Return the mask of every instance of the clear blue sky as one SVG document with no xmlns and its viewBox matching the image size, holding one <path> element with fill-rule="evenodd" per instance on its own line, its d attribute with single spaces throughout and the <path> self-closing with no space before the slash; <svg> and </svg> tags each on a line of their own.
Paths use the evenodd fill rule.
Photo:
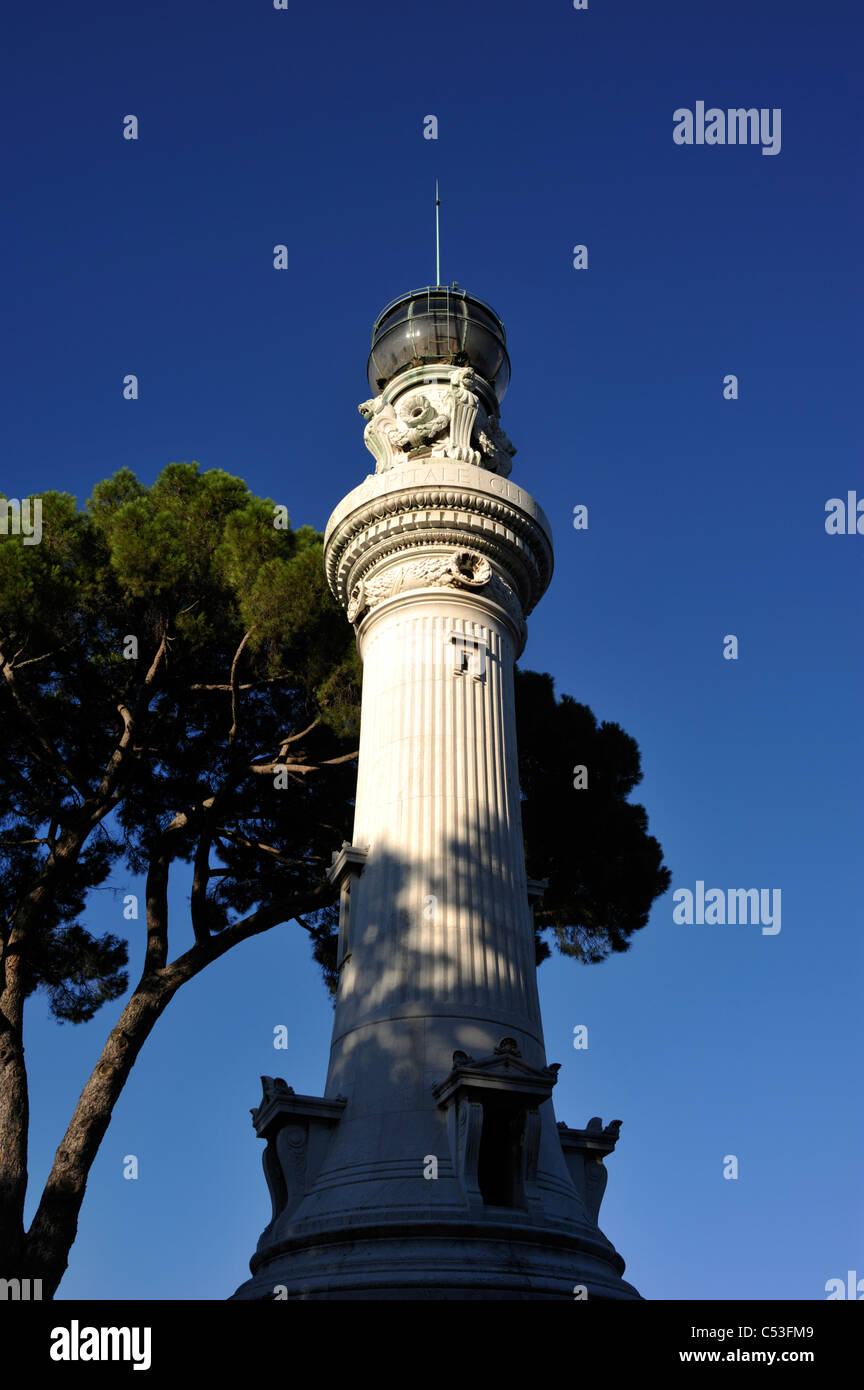
<svg viewBox="0 0 864 1390">
<path fill-rule="evenodd" d="M 628 955 L 588 969 L 558 956 L 539 971 L 549 1059 L 561 1062 L 556 1115 L 577 1126 L 593 1115 L 624 1120 L 600 1222 L 646 1298 L 824 1299 L 825 1280 L 864 1270 L 860 1085 L 861 996 L 862 536 L 825 534 L 825 501 L 864 489 L 860 417 L 860 8 L 851 0 L 731 0 L 720 8 L 687 0 L 502 3 L 271 5 L 270 0 L 70 5 L 51 0 L 7 13 L 3 106 L 9 335 L 0 486 L 12 497 L 60 487 L 85 500 L 96 481 L 125 465 L 148 483 L 172 460 L 228 470 L 289 509 L 293 523 L 318 526 L 371 468 L 358 411 L 372 319 L 388 299 L 434 278 L 433 180 L 442 185 L 442 273 L 492 303 L 507 327 L 513 374 L 501 421 L 518 448 L 513 477 L 539 500 L 554 527 L 557 572 L 533 618 L 524 663 L 638 739 L 646 777 L 638 790 L 674 878 Z M 260 1100 L 259 1074 L 282 1074 L 299 1092 L 322 1093 L 333 1013 L 300 927 L 284 926 L 240 948 L 181 991 L 138 1060 L 95 1164 L 61 1297 L 223 1299 L 241 1282 L 270 1208 L 248 1110 Z M 107 1006 L 89 1026 L 58 1028 L 40 997 L 30 1007 L 26 1043 L 33 1090 L 31 1212 L 77 1094 L 121 1005 Z M 782 889 L 782 929 L 674 924 L 672 890 L 705 886 Z M 710 106 L 782 109 L 782 149 L 674 144 L 674 109 Z M 92 903 L 91 929 L 122 931 L 122 894 L 141 887 L 122 875 Z M 186 945 L 185 883 L 177 881 L 174 951 Z M 121 399 L 127 372 L 140 377 L 140 400 Z M 124 115 L 140 117 L 138 142 L 121 138 Z M 290 271 L 272 269 L 274 244 L 287 244 Z M 290 1051 L 273 1052 L 275 1025 L 289 1027 Z M 574 244 L 589 246 L 588 270 L 572 269 Z M 577 1023 L 589 1025 L 588 1052 L 571 1047 Z M 124 1155 L 138 1155 L 138 1182 L 123 1180 Z M 739 376 L 739 400 L 723 400 L 725 374 Z M 570 525 L 577 503 L 589 506 L 589 530 Z M 739 637 L 739 660 L 722 659 L 725 635 Z M 422 138 L 425 115 L 438 116 L 438 141 Z M 738 1156 L 739 1179 L 723 1180 L 723 1159 Z"/>
</svg>

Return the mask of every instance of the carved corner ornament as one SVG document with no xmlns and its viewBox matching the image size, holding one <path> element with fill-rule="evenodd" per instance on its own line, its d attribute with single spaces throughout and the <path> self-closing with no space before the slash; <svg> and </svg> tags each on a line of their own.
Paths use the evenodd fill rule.
<svg viewBox="0 0 864 1390">
<path fill-rule="evenodd" d="M 613 1152 L 618 1140 L 622 1122 L 615 1119 L 604 1127 L 600 1117 L 592 1117 L 584 1129 L 572 1129 L 563 1122 L 558 1122 L 558 1131 L 566 1164 L 572 1181 L 581 1197 L 590 1220 L 596 1225 L 599 1219 L 599 1212 L 608 1179 L 608 1175 L 603 1159 Z"/>
<path fill-rule="evenodd" d="M 366 422 L 363 436 L 365 445 L 375 460 L 377 474 L 386 472 L 417 457 L 426 455 L 468 464 L 508 477 L 516 450 L 500 426 L 498 416 L 488 413 L 474 387 L 477 379 L 471 367 L 460 367 L 449 373 L 449 385 L 427 394 L 416 389 L 408 391 L 395 406 L 383 394 L 360 403 L 357 409 Z"/>
<path fill-rule="evenodd" d="M 272 1217 L 259 1242 L 259 1251 L 265 1247 L 276 1221 L 290 1216 L 306 1194 L 321 1165 L 329 1133 L 339 1121 L 347 1103 L 347 1098 L 340 1096 L 330 1099 L 298 1095 L 283 1078 L 261 1077 L 263 1094 L 261 1104 L 251 1112 L 256 1133 L 267 1142 L 262 1157 L 264 1173 L 272 1205 Z"/>
<path fill-rule="evenodd" d="M 357 623 L 375 606 L 395 594 L 425 587 L 450 587 L 482 591 L 488 585 L 499 603 L 517 602 L 509 589 L 494 574 L 489 560 L 477 551 L 459 546 L 446 554 L 428 557 L 415 561 L 407 561 L 391 566 L 378 576 L 373 575 L 357 581 L 348 594 L 347 615 L 349 622 Z"/>
</svg>

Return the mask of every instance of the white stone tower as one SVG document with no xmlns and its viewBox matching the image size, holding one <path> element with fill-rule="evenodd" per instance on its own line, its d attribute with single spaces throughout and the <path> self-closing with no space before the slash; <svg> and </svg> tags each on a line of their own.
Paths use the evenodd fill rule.
<svg viewBox="0 0 864 1390">
<path fill-rule="evenodd" d="M 264 1165 L 274 1210 L 237 1298 L 400 1299 L 567 1298 L 639 1298 L 621 1277 L 625 1263 L 598 1229 L 597 1216 L 619 1124 L 556 1125 L 551 1098 L 558 1066 L 547 1064 L 540 1018 L 530 897 L 543 886 L 526 880 L 515 735 L 513 669 L 526 641 L 525 619 L 550 583 L 553 558 L 549 523 L 533 498 L 509 477 L 514 449 L 499 427 L 498 410 L 510 376 L 503 326 L 488 306 L 454 286 L 418 290 L 388 305 L 375 324 L 368 370 L 374 397 L 359 407 L 376 469 L 336 507 L 325 532 L 325 563 L 329 585 L 354 625 L 363 665 L 362 722 L 353 842 L 335 852 L 330 877 L 341 889 L 338 993 L 325 1097 L 298 1096 L 282 1079 L 264 1078 L 264 1098 L 252 1118 L 266 1145 Z"/>
</svg>

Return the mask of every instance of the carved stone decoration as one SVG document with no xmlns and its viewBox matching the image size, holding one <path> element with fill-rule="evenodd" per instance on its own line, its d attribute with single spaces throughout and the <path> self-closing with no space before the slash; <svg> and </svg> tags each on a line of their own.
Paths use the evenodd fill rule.
<svg viewBox="0 0 864 1390">
<path fill-rule="evenodd" d="M 386 472 L 427 452 L 437 459 L 447 459 L 480 467 L 506 478 L 510 474 L 515 448 L 500 427 L 497 415 L 487 414 L 488 403 L 484 405 L 476 389 L 477 381 L 472 367 L 461 367 L 449 373 L 449 384 L 445 390 L 442 382 L 429 388 L 429 395 L 412 388 L 395 405 L 385 393 L 360 403 L 357 409 L 367 422 L 363 440 L 376 462 L 376 474 Z"/>
<path fill-rule="evenodd" d="M 488 583 L 492 576 L 492 570 L 488 560 L 475 551 L 462 549 L 455 552 L 450 559 L 448 572 L 457 586 L 481 589 Z"/>
<path fill-rule="evenodd" d="M 368 606 L 364 581 L 361 580 L 353 586 L 349 596 L 348 606 L 346 611 L 349 622 L 355 622 Z"/>
<path fill-rule="evenodd" d="M 450 557 L 435 556 L 423 560 L 397 566 L 392 566 L 380 575 L 365 580 L 365 595 L 367 606 L 371 608 L 391 595 L 411 589 L 449 584 L 451 580 L 449 569 Z"/>
<path fill-rule="evenodd" d="M 376 461 L 376 473 L 381 473 L 389 470 L 404 457 L 402 451 L 408 440 L 407 430 L 398 422 L 394 408 L 382 395 L 361 403 L 358 407 L 359 412 L 368 422 L 364 431 L 364 442 Z"/>
<path fill-rule="evenodd" d="M 484 430 L 478 431 L 476 441 L 482 458 L 481 465 L 489 468 L 504 478 L 509 477 L 512 469 L 512 460 L 517 451 L 508 437 L 500 427 L 497 417 L 489 417 Z"/>
<path fill-rule="evenodd" d="M 267 1142 L 262 1157 L 263 1168 L 266 1182 L 271 1201 L 272 1213 L 270 1225 L 275 1221 L 285 1206 L 287 1194 L 282 1169 L 277 1156 L 275 1139 L 271 1138 Z"/>
<path fill-rule="evenodd" d="M 538 1171 L 542 1120 L 539 1107 L 550 1097 L 557 1078 L 557 1068 L 532 1066 L 523 1059 L 518 1042 L 511 1036 L 503 1037 L 490 1055 L 477 1061 L 459 1050 L 453 1054 L 453 1068 L 446 1078 L 432 1088 L 439 1107 L 447 1111 L 455 1169 L 471 1212 L 476 1215 L 487 1214 L 487 1205 L 497 1212 L 500 1204 L 481 1188 L 480 1154 L 485 1125 L 489 1125 L 492 1162 L 507 1175 L 511 1199 L 503 1204 L 513 1211 L 522 1211 L 537 1220 L 543 1220 L 543 1200 L 538 1182 Z"/>
<path fill-rule="evenodd" d="M 594 1156 L 590 1157 L 586 1155 L 584 1163 L 585 1183 L 584 1198 L 587 1212 L 592 1221 L 596 1224 L 599 1219 L 599 1212 L 608 1181 L 608 1172 L 601 1158 Z"/>
<path fill-rule="evenodd" d="M 521 634 L 520 639 L 523 645 L 527 631 L 520 603 L 515 591 L 503 582 L 497 575 L 493 575 L 486 589 L 486 595 L 506 611 L 513 621 L 517 630 Z"/>
<path fill-rule="evenodd" d="M 346 608 L 351 589 L 360 577 L 366 580 L 367 596 L 371 597 L 371 576 L 408 560 L 411 553 L 428 554 L 431 545 L 440 556 L 442 545 L 477 548 L 489 558 L 496 572 L 490 583 L 490 598 L 500 575 L 514 596 L 513 625 L 518 633 L 548 583 L 552 572 L 551 532 L 546 518 L 522 490 L 482 469 L 472 469 L 467 465 L 436 465 L 435 472 L 464 471 L 469 487 L 433 474 L 433 467 L 420 463 L 368 480 L 353 492 L 329 521 L 325 541 L 325 562 L 329 588 Z M 400 475 L 407 479 L 404 487 L 397 485 Z M 501 604 L 510 614 L 507 602 Z"/>
<path fill-rule="evenodd" d="M 452 1062 L 453 1060 L 453 1067 L 463 1066 L 472 1064 L 474 1060 L 469 1054 L 462 1050 L 457 1050 L 453 1052 Z"/>
<path fill-rule="evenodd" d="M 283 1078 L 277 1077 L 261 1076 L 263 1099 L 268 1100 L 280 1095 L 295 1095 L 294 1089 L 288 1085 Z"/>
<path fill-rule="evenodd" d="M 391 566 L 379 575 L 365 578 L 354 584 L 349 595 L 347 614 L 350 621 L 355 622 L 382 601 L 398 593 L 404 593 L 416 588 L 439 587 L 451 587 L 481 590 L 489 586 L 497 601 L 521 621 L 521 613 L 516 596 L 493 572 L 489 561 L 477 551 L 459 546 L 447 554 Z"/>
<path fill-rule="evenodd" d="M 284 1181 L 285 1195 L 284 1212 L 290 1214 L 300 1202 L 305 1193 L 306 1183 L 308 1137 L 308 1128 L 305 1123 L 282 1125 L 276 1136 L 276 1151 Z"/>
<path fill-rule="evenodd" d="M 266 1247 L 277 1222 L 287 1220 L 302 1201 L 322 1162 L 330 1134 L 338 1123 L 347 1103 L 346 1097 L 340 1095 L 329 1099 L 298 1095 L 282 1078 L 262 1077 L 262 1102 L 251 1111 L 256 1132 L 266 1143 L 263 1159 L 263 1167 L 272 1206 L 272 1218 L 259 1240 L 258 1251 Z M 352 855 L 356 859 L 362 852 L 349 845 L 339 856 Z"/>
<path fill-rule="evenodd" d="M 483 1124 L 483 1104 L 463 1096 L 457 1104 L 457 1126 L 455 1150 L 455 1168 L 469 1211 L 478 1214 L 483 1211 L 484 1204 L 478 1181 L 479 1156 Z"/>
<path fill-rule="evenodd" d="M 563 1122 L 559 1122 L 557 1126 L 565 1160 L 572 1182 L 581 1197 L 590 1220 L 596 1225 L 599 1219 L 599 1213 L 608 1178 L 608 1174 L 603 1160 L 616 1148 L 622 1121 L 614 1120 L 604 1127 L 601 1118 L 595 1116 L 590 1119 L 584 1130 L 572 1129 Z"/>
<path fill-rule="evenodd" d="M 604 1128 L 601 1117 L 592 1117 L 585 1128 L 589 1131 L 598 1131 L 603 1139 L 611 1140 L 614 1144 L 620 1136 L 620 1130 L 622 1125 L 622 1121 L 617 1119 L 610 1122 Z"/>
<path fill-rule="evenodd" d="M 416 394 L 400 402 L 397 411 L 397 416 L 403 427 L 406 445 L 409 450 L 415 450 L 429 444 L 448 427 L 449 421 L 446 414 L 438 413 L 425 395 Z"/>
<path fill-rule="evenodd" d="M 523 1121 L 524 1126 L 522 1139 L 523 1153 L 523 1186 L 527 1208 L 536 1218 L 542 1218 L 542 1203 L 537 1185 L 540 1145 L 542 1126 L 539 1110 L 529 1110 L 524 1112 Z"/>
<path fill-rule="evenodd" d="M 471 389 L 475 382 L 475 372 L 470 368 L 459 368 L 450 374 L 450 386 L 444 401 L 444 408 L 449 418 L 450 428 L 447 455 L 459 461 L 478 465 L 482 462 L 479 452 L 470 445 L 479 406 L 479 398 Z"/>
</svg>

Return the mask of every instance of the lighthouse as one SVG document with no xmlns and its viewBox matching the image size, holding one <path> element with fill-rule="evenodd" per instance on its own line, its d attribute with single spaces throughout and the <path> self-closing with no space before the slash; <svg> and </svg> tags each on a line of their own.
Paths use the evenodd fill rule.
<svg viewBox="0 0 864 1390">
<path fill-rule="evenodd" d="M 387 306 L 375 321 L 367 370 L 371 395 L 359 407 L 374 468 L 336 507 L 325 530 L 324 560 L 328 585 L 353 626 L 363 667 L 362 712 L 354 827 L 351 841 L 334 848 L 329 877 L 339 892 L 338 986 L 328 1072 L 323 1097 L 297 1095 L 286 1079 L 265 1077 L 254 1119 L 273 1209 L 237 1299 L 635 1299 L 640 1294 L 622 1278 L 625 1263 L 598 1227 L 599 1208 L 620 1123 L 593 1118 L 580 1128 L 556 1121 L 553 1099 L 559 1066 L 546 1057 L 539 1006 L 531 899 L 544 888 L 525 876 L 512 673 L 526 642 L 526 619 L 549 585 L 554 561 L 550 522 L 511 470 L 515 450 L 498 418 L 510 371 L 504 326 L 490 306 L 462 289 L 437 285 L 407 293 Z"/>
</svg>

